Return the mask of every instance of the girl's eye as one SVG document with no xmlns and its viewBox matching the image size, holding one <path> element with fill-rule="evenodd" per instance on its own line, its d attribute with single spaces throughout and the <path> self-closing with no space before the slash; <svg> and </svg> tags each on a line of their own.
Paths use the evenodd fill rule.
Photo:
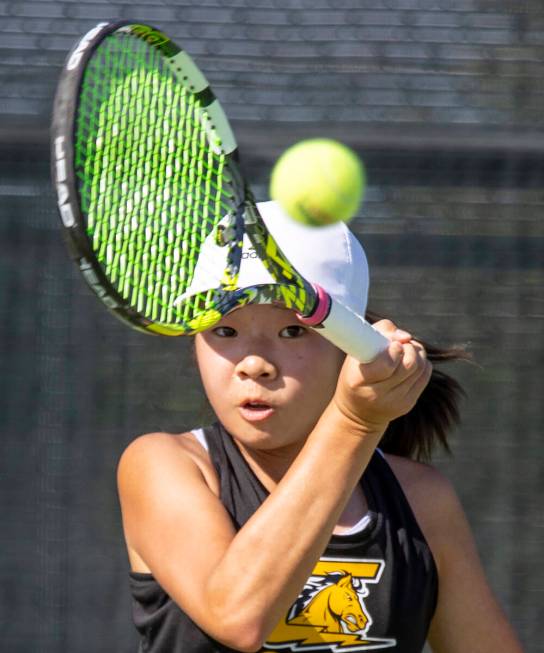
<svg viewBox="0 0 544 653">
<path fill-rule="evenodd" d="M 236 336 L 238 334 L 234 328 L 226 326 L 218 326 L 211 330 L 216 335 L 223 338 L 231 338 Z"/>
<path fill-rule="evenodd" d="M 298 338 L 302 336 L 306 333 L 306 328 L 300 325 L 289 325 L 281 330 L 279 334 L 281 338 Z"/>
</svg>

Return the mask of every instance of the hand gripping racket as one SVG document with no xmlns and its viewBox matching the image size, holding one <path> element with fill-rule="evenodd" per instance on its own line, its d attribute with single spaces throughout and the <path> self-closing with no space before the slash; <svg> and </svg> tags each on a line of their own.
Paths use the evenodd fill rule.
<svg viewBox="0 0 544 653">
<path fill-rule="evenodd" d="M 371 360 L 389 344 L 369 323 L 304 279 L 288 261 L 268 231 L 237 164 L 237 145 L 225 115 L 202 73 L 186 53 L 161 32 L 147 25 L 122 22 L 99 24 L 79 41 L 68 57 L 61 76 L 55 100 L 52 129 L 52 173 L 61 218 L 70 251 L 90 287 L 114 314 L 141 331 L 172 336 L 192 334 L 209 328 L 231 310 L 249 303 L 278 302 L 296 311 L 302 323 L 319 328 L 322 335 L 363 362 Z M 239 288 L 238 281 L 244 236 L 248 238 L 274 283 Z"/>
</svg>

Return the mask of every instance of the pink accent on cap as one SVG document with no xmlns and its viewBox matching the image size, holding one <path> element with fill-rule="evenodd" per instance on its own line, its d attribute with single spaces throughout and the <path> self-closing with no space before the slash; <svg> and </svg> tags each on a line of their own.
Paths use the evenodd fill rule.
<svg viewBox="0 0 544 653">
<path fill-rule="evenodd" d="M 300 322 L 308 326 L 316 326 L 320 324 L 325 320 L 329 313 L 331 305 L 331 299 L 328 293 L 319 285 L 314 283 L 313 286 L 316 292 L 317 304 L 313 312 L 310 316 L 304 316 L 297 313 L 297 317 Z"/>
</svg>

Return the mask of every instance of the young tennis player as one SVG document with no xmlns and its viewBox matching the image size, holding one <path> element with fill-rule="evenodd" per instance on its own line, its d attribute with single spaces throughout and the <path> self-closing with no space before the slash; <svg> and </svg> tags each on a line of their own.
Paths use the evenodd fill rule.
<svg viewBox="0 0 544 653">
<path fill-rule="evenodd" d="M 120 460 L 118 480 L 130 564 L 135 623 L 141 635 L 141 651 L 153 653 L 240 651 L 357 651 L 389 649 L 405 653 L 420 652 L 427 638 L 433 650 L 442 653 L 518 653 L 522 649 L 488 587 L 465 516 L 449 483 L 431 467 L 408 456 L 428 452 L 434 440 L 441 440 L 456 411 L 456 382 L 433 370 L 423 345 L 385 319 L 374 325 L 391 340 L 389 348 L 367 365 L 346 356 L 316 331 L 301 325 L 292 311 L 274 305 L 252 305 L 233 311 L 212 328 L 195 337 L 195 355 L 205 391 L 218 423 L 181 434 L 153 433 L 135 439 Z M 290 222 L 272 202 L 259 205 L 270 231 L 298 270 L 358 313 L 365 313 L 368 282 L 366 261 L 362 247 L 344 224 L 313 230 Z M 243 286 L 263 282 L 266 274 L 246 244 L 241 274 Z M 434 359 L 455 357 L 454 353 L 434 351 Z"/>
</svg>

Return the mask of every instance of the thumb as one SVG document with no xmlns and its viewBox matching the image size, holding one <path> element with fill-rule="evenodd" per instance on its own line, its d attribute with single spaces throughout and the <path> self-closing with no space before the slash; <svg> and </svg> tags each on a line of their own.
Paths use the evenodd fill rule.
<svg viewBox="0 0 544 653">
<path fill-rule="evenodd" d="M 402 343 L 410 342 L 413 338 L 410 333 L 397 327 L 395 323 L 388 319 L 383 319 L 374 323 L 373 327 L 390 340 Z"/>
</svg>

